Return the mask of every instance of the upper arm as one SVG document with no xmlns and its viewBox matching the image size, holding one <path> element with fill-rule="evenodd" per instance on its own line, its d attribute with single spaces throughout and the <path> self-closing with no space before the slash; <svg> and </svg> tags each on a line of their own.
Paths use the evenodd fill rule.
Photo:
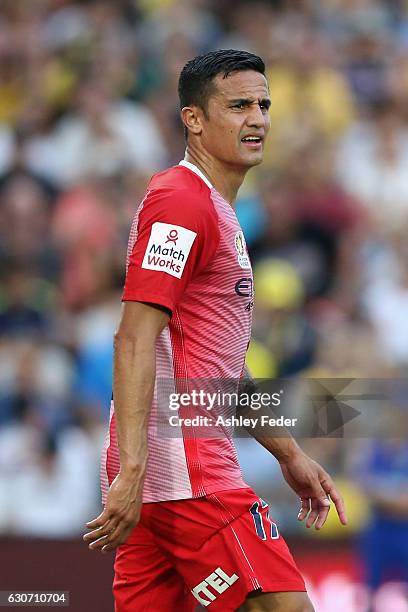
<svg viewBox="0 0 408 612">
<path fill-rule="evenodd" d="M 118 328 L 115 335 L 116 337 L 135 338 L 150 338 L 155 340 L 167 325 L 170 319 L 170 312 L 163 308 L 155 305 L 140 302 L 124 301 L 122 304 L 121 316 Z"/>
</svg>

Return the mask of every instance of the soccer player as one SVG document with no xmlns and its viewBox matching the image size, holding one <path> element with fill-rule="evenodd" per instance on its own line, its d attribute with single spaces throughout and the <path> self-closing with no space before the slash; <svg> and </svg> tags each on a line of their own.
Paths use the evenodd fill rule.
<svg viewBox="0 0 408 612">
<path fill-rule="evenodd" d="M 268 131 L 270 99 L 263 60 L 248 52 L 222 49 L 195 58 L 185 65 L 179 78 L 179 95 L 187 142 L 185 159 L 178 165 L 153 176 L 137 213 L 130 234 L 122 314 L 115 340 L 113 395 L 108 442 L 102 472 L 105 505 L 102 513 L 86 525 L 91 531 L 83 537 L 91 549 L 104 552 L 116 549 L 114 591 L 116 612 L 162 611 L 167 612 L 193 611 L 198 603 L 214 611 L 249 610 L 287 612 L 308 612 L 313 610 L 303 580 L 277 526 L 269 516 L 269 507 L 243 482 L 231 436 L 204 437 L 183 422 L 178 425 L 178 435 L 164 437 L 157 432 L 158 380 L 173 380 L 175 390 L 195 379 L 240 379 L 244 371 L 245 354 L 251 333 L 252 273 L 243 235 L 233 208 L 238 190 L 248 170 L 262 161 L 264 142 Z M 291 436 L 259 439 L 279 461 L 284 477 L 301 500 L 300 519 L 321 529 L 326 519 L 332 498 L 343 525 L 347 520 L 342 500 L 329 475 L 300 449 Z"/>
</svg>

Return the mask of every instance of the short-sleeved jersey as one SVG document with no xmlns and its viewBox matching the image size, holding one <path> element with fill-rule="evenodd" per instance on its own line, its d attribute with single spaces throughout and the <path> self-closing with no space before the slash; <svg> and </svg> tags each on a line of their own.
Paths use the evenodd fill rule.
<svg viewBox="0 0 408 612">
<path fill-rule="evenodd" d="M 183 424 L 172 429 L 172 436 L 166 437 L 158 433 L 158 380 L 188 380 L 197 379 L 239 379 L 242 373 L 251 330 L 252 272 L 242 231 L 233 209 L 212 186 L 196 166 L 184 161 L 178 165 L 155 175 L 150 182 L 144 199 L 138 209 L 131 230 L 128 249 L 126 280 L 122 300 L 146 302 L 162 306 L 172 313 L 169 323 L 158 338 L 156 345 L 156 385 L 149 423 L 148 455 L 143 498 L 144 502 L 171 500 L 199 497 L 219 491 L 244 487 L 235 449 L 230 436 L 221 434 L 207 438 L 202 435 L 195 435 L 194 426 L 187 427 Z M 112 402 L 109 432 L 102 464 L 102 488 L 104 493 L 120 468 L 115 429 L 114 400 Z"/>
</svg>

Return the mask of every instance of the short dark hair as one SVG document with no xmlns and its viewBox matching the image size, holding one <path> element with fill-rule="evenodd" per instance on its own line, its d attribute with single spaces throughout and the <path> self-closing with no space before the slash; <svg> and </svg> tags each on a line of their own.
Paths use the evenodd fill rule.
<svg viewBox="0 0 408 612">
<path fill-rule="evenodd" d="M 262 59 L 258 56 L 249 52 L 240 50 L 227 49 L 212 51 L 196 57 L 188 62 L 181 71 L 178 84 L 178 91 L 181 109 L 186 106 L 194 105 L 198 106 L 206 113 L 209 98 L 214 91 L 213 79 L 221 73 L 225 79 L 231 73 L 239 71 L 252 70 L 265 75 L 265 65 Z"/>
</svg>

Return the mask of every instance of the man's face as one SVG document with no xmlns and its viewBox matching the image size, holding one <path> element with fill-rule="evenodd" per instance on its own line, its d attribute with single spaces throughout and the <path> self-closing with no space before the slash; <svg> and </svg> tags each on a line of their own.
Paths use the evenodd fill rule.
<svg viewBox="0 0 408 612">
<path fill-rule="evenodd" d="M 215 93 L 210 96 L 207 107 L 207 118 L 203 117 L 203 129 L 201 135 L 202 143 L 207 151 L 216 159 L 240 168 L 249 168 L 262 162 L 265 139 L 270 126 L 269 112 L 270 100 L 266 78 L 255 70 L 234 72 L 224 79 L 222 74 L 214 78 Z"/>
</svg>

